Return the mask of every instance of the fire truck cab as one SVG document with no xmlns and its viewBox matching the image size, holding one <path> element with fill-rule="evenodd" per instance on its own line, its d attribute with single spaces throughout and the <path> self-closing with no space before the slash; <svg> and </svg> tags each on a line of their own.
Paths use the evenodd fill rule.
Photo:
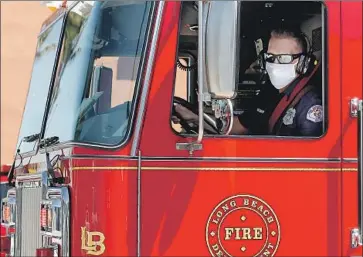
<svg viewBox="0 0 363 257">
<path fill-rule="evenodd" d="M 355 1 L 79 1 L 61 6 L 43 23 L 39 34 L 27 99 L 25 105 L 13 164 L 1 166 L 1 256 L 362 256 L 362 165 L 363 151 L 362 62 L 363 2 Z M 297 59 L 301 75 L 290 93 L 283 94 L 265 123 L 255 123 L 266 110 L 258 107 L 260 103 L 270 105 L 274 95 L 280 93 L 272 85 L 266 62 L 267 58 L 275 58 L 281 66 L 285 57 Z M 293 27 L 301 30 L 306 51 L 303 56 L 287 53 L 277 56 L 268 51 L 271 30 L 277 27 Z M 283 128 L 295 129 L 299 127 L 299 119 L 322 126 L 312 134 L 281 132 Z M 308 92 L 313 89 L 320 102 L 297 112 L 296 106 Z M 253 128 L 237 134 L 235 127 L 242 115 Z M 191 121 L 179 113 L 176 104 L 198 117 Z M 267 96 L 261 101 L 260 94 Z"/>
</svg>

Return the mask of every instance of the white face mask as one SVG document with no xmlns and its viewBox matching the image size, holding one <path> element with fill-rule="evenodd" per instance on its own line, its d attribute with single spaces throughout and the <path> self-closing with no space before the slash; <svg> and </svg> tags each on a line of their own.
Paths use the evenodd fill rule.
<svg viewBox="0 0 363 257">
<path fill-rule="evenodd" d="M 280 89 L 286 86 L 294 80 L 296 76 L 296 67 L 297 63 L 293 64 L 286 64 L 272 63 L 266 62 L 266 69 L 270 78 L 271 83 L 273 84 L 276 89 Z"/>
</svg>

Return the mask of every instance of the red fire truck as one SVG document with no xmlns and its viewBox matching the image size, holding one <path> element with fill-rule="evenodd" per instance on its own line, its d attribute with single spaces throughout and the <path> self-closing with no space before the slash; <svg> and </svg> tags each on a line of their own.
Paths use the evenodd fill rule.
<svg viewBox="0 0 363 257">
<path fill-rule="evenodd" d="M 1 256 L 362 256 L 362 160 L 363 156 L 362 59 L 362 1 L 126 1 L 81 1 L 59 8 L 42 25 L 38 40 L 27 100 L 25 106 L 13 164 L 1 166 Z M 301 85 L 313 84 L 320 93 L 322 101 L 322 129 L 317 136 L 287 136 L 270 133 L 236 135 L 230 132 L 236 117 L 253 107 L 255 96 L 270 85 L 262 57 L 268 44 L 268 34 L 273 24 L 297 24 L 306 36 L 310 61 L 302 64 L 315 66 Z M 176 102 L 198 115 L 198 122 L 191 123 L 179 117 L 179 122 L 174 121 Z M 280 115 L 286 113 L 292 98 L 298 97 L 295 88 Z M 293 112 L 284 116 L 284 124 L 292 124 Z"/>
</svg>

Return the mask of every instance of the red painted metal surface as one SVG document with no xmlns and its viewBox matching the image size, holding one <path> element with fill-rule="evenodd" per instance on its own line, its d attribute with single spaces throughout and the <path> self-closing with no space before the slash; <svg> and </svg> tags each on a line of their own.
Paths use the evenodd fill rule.
<svg viewBox="0 0 363 257">
<path fill-rule="evenodd" d="M 362 76 L 363 69 L 362 64 L 363 55 L 362 50 L 363 47 L 362 34 L 363 29 L 362 24 L 362 17 L 363 1 L 353 2 L 348 1 L 342 3 L 342 70 L 342 121 L 341 125 L 342 129 L 342 157 L 346 159 L 351 159 L 352 163 L 344 161 L 342 167 L 346 169 L 350 168 L 357 169 L 357 156 L 358 128 L 357 119 L 350 117 L 350 108 L 349 103 L 351 98 L 356 97 L 362 98 L 362 89 L 363 85 Z M 350 233 L 353 228 L 358 228 L 358 177 L 356 172 L 342 174 L 342 190 L 343 198 L 342 207 L 343 219 L 342 223 L 343 227 L 342 233 L 343 237 L 343 255 L 348 256 L 363 256 L 363 252 L 362 247 L 353 250 L 350 246 L 351 240 Z"/>
<path fill-rule="evenodd" d="M 7 181 L 7 174 L 11 168 L 11 165 L 1 165 L 0 174 L 0 182 L 3 182 Z"/>
<path fill-rule="evenodd" d="M 138 164 L 136 159 L 94 159 L 92 155 L 126 156 L 130 154 L 132 137 L 124 148 L 114 151 L 80 148 L 74 148 L 71 154 L 91 156 L 87 158 L 74 157 L 70 160 L 63 161 L 70 174 L 72 256 L 92 255 L 87 251 L 100 251 L 104 245 L 103 256 L 135 256 L 137 252 L 137 230 L 141 229 L 141 256 L 209 256 L 225 251 L 235 255 L 253 256 L 260 250 L 269 251 L 277 256 L 351 256 L 359 254 L 359 250 L 352 251 L 350 247 L 350 229 L 357 226 L 357 164 L 337 161 L 316 163 L 298 162 L 259 162 L 258 158 L 357 158 L 356 147 L 356 120 L 349 118 L 349 99 L 354 96 L 362 97 L 362 2 L 327 2 L 328 32 L 328 72 L 327 87 L 329 112 L 327 133 L 321 139 L 307 140 L 301 139 L 203 138 L 203 150 L 194 152 L 194 157 L 215 157 L 256 158 L 256 161 L 238 161 L 198 159 L 194 161 L 166 160 L 167 157 L 189 157 L 189 152 L 176 150 L 175 143 L 191 141 L 172 132 L 170 121 L 170 111 L 175 75 L 175 66 L 180 9 L 180 2 L 167 1 L 161 25 L 155 63 L 139 147 L 143 157 L 157 157 L 159 160 L 141 160 L 141 227 L 137 226 Z M 81 238 L 97 235 L 93 242 L 96 246 Z M 255 239 L 247 240 L 240 239 L 249 236 Z M 221 241 L 217 240 L 219 230 Z"/>
<path fill-rule="evenodd" d="M 74 239 L 72 242 L 72 255 L 77 256 L 85 256 L 87 251 L 82 250 L 81 233 L 81 228 L 85 227 L 87 232 L 100 232 L 104 234 L 105 238 L 104 242 L 105 246 L 104 256 L 136 256 L 137 210 L 137 205 L 136 201 L 137 197 L 137 173 L 136 169 L 137 165 L 136 161 L 86 160 L 74 160 L 73 164 L 74 166 L 72 174 L 72 229 L 71 234 Z M 118 170 L 114 170 L 113 167 L 118 167 Z M 129 168 L 134 166 L 134 170 Z M 91 167 L 99 167 L 94 169 Z"/>
<path fill-rule="evenodd" d="M 5 173 L 0 173 L 0 183 L 4 183 L 7 182 L 7 173 L 3 172 Z"/>
</svg>

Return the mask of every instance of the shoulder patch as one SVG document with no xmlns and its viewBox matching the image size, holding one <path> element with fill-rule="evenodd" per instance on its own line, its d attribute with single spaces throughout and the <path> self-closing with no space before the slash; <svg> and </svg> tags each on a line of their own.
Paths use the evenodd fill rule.
<svg viewBox="0 0 363 257">
<path fill-rule="evenodd" d="M 309 108 L 311 109 L 308 110 L 306 118 L 311 121 L 317 123 L 317 122 L 321 122 L 323 119 L 323 109 L 321 105 L 315 105 Z"/>
</svg>

